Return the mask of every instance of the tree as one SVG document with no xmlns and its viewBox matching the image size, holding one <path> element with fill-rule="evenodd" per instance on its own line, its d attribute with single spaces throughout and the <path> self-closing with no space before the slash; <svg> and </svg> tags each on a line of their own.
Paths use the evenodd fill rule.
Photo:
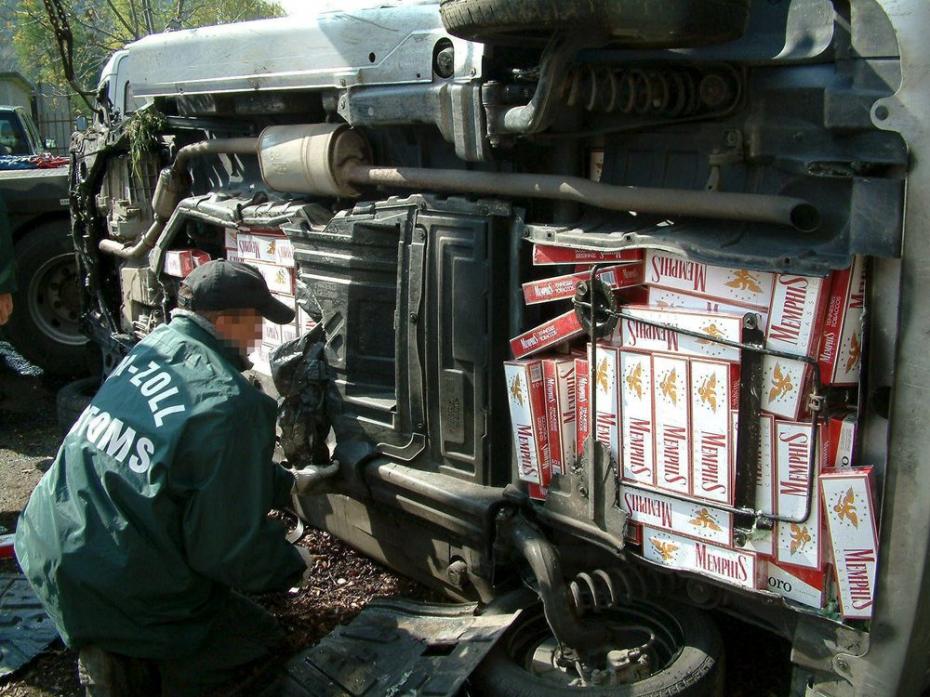
<svg viewBox="0 0 930 697">
<path fill-rule="evenodd" d="M 73 32 L 73 61 L 75 81 L 87 90 L 93 90 L 102 65 L 110 54 L 128 43 L 157 32 L 281 16 L 283 11 L 278 3 L 271 0 L 102 0 L 60 0 Z M 51 83 L 68 89 L 54 33 L 43 0 L 19 0 L 10 17 L 14 46 L 25 75 L 35 82 Z"/>
</svg>

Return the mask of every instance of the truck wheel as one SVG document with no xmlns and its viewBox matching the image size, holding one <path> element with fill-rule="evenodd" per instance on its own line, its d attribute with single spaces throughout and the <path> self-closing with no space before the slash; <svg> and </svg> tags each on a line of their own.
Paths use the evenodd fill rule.
<svg viewBox="0 0 930 697">
<path fill-rule="evenodd" d="M 511 44 L 546 39 L 553 31 L 567 29 L 582 31 L 592 28 L 607 32 L 618 45 L 633 47 L 680 47 L 706 45 L 735 39 L 743 34 L 748 20 L 750 0 L 558 0 L 440 0 L 440 14 L 448 33 L 470 40 L 491 43 Z"/>
<path fill-rule="evenodd" d="M 59 390 L 56 396 L 56 411 L 58 425 L 62 436 L 66 434 L 89 404 L 101 386 L 100 377 L 94 376 L 79 379 L 67 384 Z"/>
<path fill-rule="evenodd" d="M 17 291 L 14 295 L 14 312 L 5 328 L 11 342 L 22 355 L 50 375 L 69 376 L 87 373 L 88 339 L 79 332 L 80 298 L 80 286 L 75 254 L 66 223 L 55 222 L 42 225 L 30 231 L 14 245 L 14 255 L 17 268 Z"/>
<path fill-rule="evenodd" d="M 560 667 L 556 662 L 558 646 L 539 607 L 529 609 L 508 631 L 474 673 L 471 679 L 478 693 L 490 697 L 666 697 L 678 696 L 700 697 L 721 695 L 724 676 L 722 665 L 723 646 L 718 630 L 706 613 L 687 606 L 669 602 L 660 606 L 641 602 L 589 616 L 585 621 L 611 627 L 615 641 L 603 651 L 634 648 L 649 642 L 649 636 L 654 637 L 647 652 L 650 657 L 650 675 L 619 684 L 581 685 L 577 671 Z"/>
</svg>

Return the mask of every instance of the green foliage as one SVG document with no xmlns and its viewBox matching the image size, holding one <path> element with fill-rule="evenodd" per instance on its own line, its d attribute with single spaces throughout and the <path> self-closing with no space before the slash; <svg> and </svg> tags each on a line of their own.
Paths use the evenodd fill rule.
<svg viewBox="0 0 930 697">
<path fill-rule="evenodd" d="M 75 76 L 78 83 L 88 90 L 94 90 L 99 73 L 109 54 L 129 43 L 150 34 L 171 29 L 183 29 L 278 16 L 284 13 L 274 0 L 61 0 L 73 33 L 73 59 Z M 23 71 L 29 79 L 62 86 L 67 85 L 54 35 L 46 13 L 43 0 L 20 0 L 5 17 L 12 31 L 13 43 Z"/>
<path fill-rule="evenodd" d="M 128 138 L 132 172 L 138 181 L 143 181 L 140 166 L 144 153 L 154 150 L 158 143 L 158 134 L 166 129 L 166 121 L 164 115 L 154 108 L 144 108 L 135 112 L 130 116 L 126 125 L 126 134 Z"/>
</svg>

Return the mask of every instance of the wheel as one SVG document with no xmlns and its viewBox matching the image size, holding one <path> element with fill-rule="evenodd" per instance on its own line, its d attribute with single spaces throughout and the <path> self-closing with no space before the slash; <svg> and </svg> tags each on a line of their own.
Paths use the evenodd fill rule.
<svg viewBox="0 0 930 697">
<path fill-rule="evenodd" d="M 14 295 L 14 310 L 5 328 L 10 341 L 23 356 L 52 376 L 73 376 L 87 373 L 88 341 L 79 331 L 80 299 L 80 285 L 74 249 L 65 222 L 55 222 L 42 225 L 30 231 L 14 245 L 14 254 L 17 267 L 17 291 Z"/>
<path fill-rule="evenodd" d="M 607 667 L 607 652 L 645 647 L 643 654 L 649 657 L 639 671 L 618 674 L 612 686 L 608 672 L 598 674 L 586 673 L 587 685 L 582 684 L 577 669 L 561 667 L 558 662 L 558 646 L 539 607 L 528 609 L 508 631 L 474 673 L 471 679 L 477 693 L 489 697 L 669 697 L 678 695 L 696 697 L 722 694 L 722 639 L 708 614 L 690 607 L 669 602 L 658 605 L 641 602 L 588 616 L 584 621 L 609 626 L 613 640 L 598 658 L 602 669 Z"/>
<path fill-rule="evenodd" d="M 594 29 L 607 32 L 619 46 L 667 48 L 704 45 L 731 40 L 742 36 L 748 20 L 750 0 L 558 0 L 440 0 L 440 12 L 444 25 L 451 34 L 475 41 L 508 44 L 543 41 L 554 31 L 568 28 L 578 31 Z"/>
<path fill-rule="evenodd" d="M 58 391 L 56 399 L 57 422 L 62 435 L 67 433 L 90 402 L 100 387 L 100 378 L 95 376 L 82 378 L 67 384 Z"/>
</svg>

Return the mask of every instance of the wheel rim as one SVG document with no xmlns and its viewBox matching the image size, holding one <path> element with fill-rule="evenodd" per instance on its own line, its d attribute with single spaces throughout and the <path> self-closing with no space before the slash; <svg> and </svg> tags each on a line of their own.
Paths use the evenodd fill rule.
<svg viewBox="0 0 930 697">
<path fill-rule="evenodd" d="M 611 637 L 610 644 L 597 654 L 595 661 L 599 666 L 606 663 L 606 653 L 611 650 L 633 649 L 648 644 L 649 648 L 647 652 L 650 660 L 650 675 L 666 668 L 678 657 L 684 645 L 684 634 L 677 620 L 669 613 L 656 606 L 642 604 L 634 606 L 613 609 L 587 616 L 583 622 L 608 627 Z M 554 686 L 583 688 L 577 670 L 559 664 L 559 646 L 540 610 L 531 615 L 513 628 L 507 647 L 512 659 L 530 674 Z"/>
<path fill-rule="evenodd" d="M 74 254 L 70 253 L 63 253 L 48 259 L 37 269 L 30 279 L 27 296 L 27 307 L 29 314 L 41 332 L 58 343 L 73 346 L 84 345 L 88 340 L 79 332 L 79 317 L 80 313 L 79 286 Z"/>
</svg>

